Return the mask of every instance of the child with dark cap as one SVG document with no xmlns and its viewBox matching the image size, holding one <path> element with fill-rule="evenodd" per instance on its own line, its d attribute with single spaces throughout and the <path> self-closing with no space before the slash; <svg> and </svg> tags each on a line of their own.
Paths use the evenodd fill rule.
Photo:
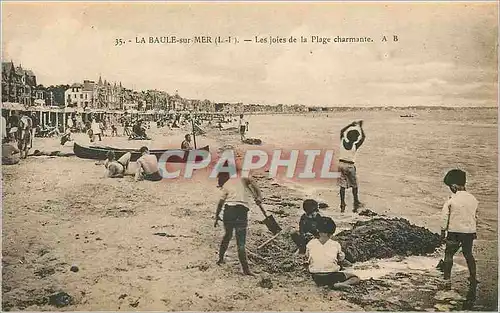
<svg viewBox="0 0 500 313">
<path fill-rule="evenodd" d="M 466 181 L 466 173 L 459 169 L 455 169 L 448 172 L 444 179 L 444 183 L 449 187 L 453 194 L 445 203 L 442 210 L 442 218 L 441 239 L 446 241 L 445 255 L 443 269 L 447 289 L 451 289 L 451 272 L 453 264 L 453 258 L 455 254 L 461 246 L 463 255 L 467 263 L 470 275 L 469 281 L 471 289 L 475 290 L 477 284 L 476 271 L 476 264 L 472 253 L 473 241 L 476 237 L 476 226 L 478 202 L 476 198 L 465 189 Z"/>
<path fill-rule="evenodd" d="M 341 262 L 345 260 L 345 255 L 342 251 L 341 246 L 338 242 L 330 238 L 335 232 L 336 226 L 333 220 L 328 217 L 322 217 L 318 225 L 319 238 L 312 239 L 307 245 L 306 251 L 306 255 L 309 265 L 309 270 L 315 283 L 319 286 L 328 286 L 335 289 L 351 289 L 353 285 L 360 283 L 360 278 L 351 273 L 341 272 Z"/>
<path fill-rule="evenodd" d="M 319 233 L 317 227 L 318 223 L 322 217 L 319 213 L 319 206 L 318 202 L 312 199 L 308 199 L 303 202 L 303 209 L 305 213 L 301 217 L 299 223 L 299 232 L 292 233 L 292 238 L 299 248 L 299 253 L 303 254 L 306 250 L 306 246 L 309 241 L 314 238 L 319 238 Z"/>
</svg>

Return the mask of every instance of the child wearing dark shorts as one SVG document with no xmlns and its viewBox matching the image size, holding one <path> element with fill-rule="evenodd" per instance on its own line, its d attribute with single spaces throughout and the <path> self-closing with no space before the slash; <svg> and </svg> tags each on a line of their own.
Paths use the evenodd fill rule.
<svg viewBox="0 0 500 313">
<path fill-rule="evenodd" d="M 228 172 L 221 172 L 217 175 L 218 185 L 222 193 L 216 210 L 214 226 L 217 227 L 221 211 L 224 210 L 222 219 L 224 227 L 225 233 L 221 242 L 219 250 L 219 259 L 216 264 L 220 265 L 224 263 L 224 257 L 234 233 L 235 233 L 238 252 L 238 257 L 245 275 L 254 275 L 250 270 L 246 252 L 246 241 L 248 221 L 249 199 L 252 195 L 256 204 L 260 205 L 262 200 L 260 191 L 253 181 L 249 178 L 238 177 L 231 180 Z"/>
<path fill-rule="evenodd" d="M 449 187 L 453 194 L 445 203 L 442 210 L 442 217 L 441 240 L 446 239 L 445 256 L 443 265 L 443 269 L 446 289 L 451 289 L 451 272 L 453 264 L 453 258 L 460 247 L 467 264 L 470 275 L 469 280 L 470 284 L 467 299 L 469 303 L 475 299 L 475 295 L 477 283 L 476 270 L 476 265 L 472 250 L 473 246 L 473 242 L 476 238 L 476 226 L 478 202 L 476 198 L 465 189 L 466 181 L 466 173 L 459 169 L 455 169 L 448 172 L 444 179 L 444 183 Z"/>
<path fill-rule="evenodd" d="M 357 276 L 351 273 L 343 272 L 341 270 L 340 262 L 344 261 L 345 255 L 342 251 L 340 244 L 330 238 L 335 232 L 336 226 L 332 219 L 328 217 L 323 217 L 318 225 L 319 238 L 312 239 L 307 245 L 306 250 L 306 255 L 309 265 L 309 271 L 315 283 L 319 286 L 328 286 L 334 289 L 351 289 L 353 285 L 359 284 L 360 280 Z"/>
</svg>

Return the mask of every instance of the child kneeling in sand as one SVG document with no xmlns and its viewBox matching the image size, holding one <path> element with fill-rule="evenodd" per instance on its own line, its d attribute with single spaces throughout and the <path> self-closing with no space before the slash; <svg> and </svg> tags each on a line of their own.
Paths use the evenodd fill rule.
<svg viewBox="0 0 500 313">
<path fill-rule="evenodd" d="M 336 226 L 333 220 L 328 217 L 323 217 L 318 225 L 319 238 L 310 240 L 306 248 L 306 255 L 309 265 L 309 270 L 315 283 L 319 286 L 328 286 L 335 289 L 350 289 L 354 285 L 359 283 L 360 279 L 355 275 L 351 273 L 342 272 L 340 262 L 344 261 L 345 257 L 344 253 L 341 251 L 341 247 L 339 243 L 330 238 L 335 232 Z"/>
<path fill-rule="evenodd" d="M 303 203 L 304 214 L 301 216 L 299 224 L 299 232 L 295 232 L 291 234 L 292 239 L 298 247 L 300 254 L 304 254 L 306 250 L 306 246 L 309 241 L 315 238 L 319 238 L 319 234 L 317 228 L 318 223 L 321 221 L 322 217 L 319 213 L 319 206 L 318 202 L 312 199 L 306 199 Z"/>
</svg>

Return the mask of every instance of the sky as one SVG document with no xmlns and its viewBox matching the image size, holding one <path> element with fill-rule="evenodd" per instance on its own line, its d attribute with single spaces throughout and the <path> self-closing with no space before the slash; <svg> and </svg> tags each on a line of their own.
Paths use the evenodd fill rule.
<svg viewBox="0 0 500 313">
<path fill-rule="evenodd" d="M 156 89 L 173 93 L 177 90 L 182 97 L 215 101 L 272 104 L 298 104 L 328 106 L 433 105 L 456 106 L 496 106 L 498 94 L 498 58 L 497 53 L 498 27 L 497 2 L 481 3 L 210 3 L 146 3 L 46 2 L 28 3 L 2 2 L 2 59 L 33 70 L 39 83 L 45 85 L 80 82 L 86 79 L 97 80 L 99 76 L 112 82 L 122 82 L 123 86 L 137 90 Z M 239 38 L 240 44 L 213 45 L 135 44 L 136 37 L 173 36 L 179 37 L 208 36 L 231 36 Z M 372 37 L 374 43 L 304 43 L 271 45 L 242 41 L 256 36 L 305 37 Z M 128 42 L 122 46 L 114 46 L 118 37 Z M 393 35 L 397 35 L 398 41 L 393 41 Z M 384 35 L 389 41 L 383 42 Z"/>
</svg>

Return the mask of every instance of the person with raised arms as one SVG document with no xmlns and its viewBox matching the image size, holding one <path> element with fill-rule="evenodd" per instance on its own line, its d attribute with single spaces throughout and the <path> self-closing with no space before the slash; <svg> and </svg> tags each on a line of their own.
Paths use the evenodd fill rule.
<svg viewBox="0 0 500 313">
<path fill-rule="evenodd" d="M 359 149 L 364 142 L 366 137 L 362 126 L 364 121 L 360 121 L 358 122 L 354 122 L 343 128 L 340 133 L 340 145 L 338 169 L 340 173 L 340 177 L 338 183 L 340 187 L 341 211 L 343 213 L 346 207 L 345 198 L 345 190 L 351 188 L 354 200 L 353 207 L 353 212 L 357 212 L 362 205 L 359 199 L 357 178 L 355 162 L 356 155 Z"/>
</svg>

